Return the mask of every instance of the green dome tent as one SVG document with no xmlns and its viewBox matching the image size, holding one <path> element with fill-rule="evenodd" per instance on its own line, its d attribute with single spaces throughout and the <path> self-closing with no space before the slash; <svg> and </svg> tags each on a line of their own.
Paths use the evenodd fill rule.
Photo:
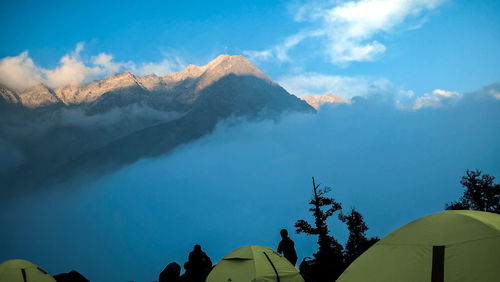
<svg viewBox="0 0 500 282">
<path fill-rule="evenodd" d="M 379 241 L 354 261 L 336 281 L 382 281 L 386 282 L 397 281 L 428 281 L 433 282 L 466 281 L 496 282 L 500 281 L 500 215 L 486 212 L 460 210 L 442 212 L 424 217 L 410 223 L 394 231 Z"/>
<path fill-rule="evenodd" d="M 20 259 L 15 259 L 13 260 L 8 260 L 0 264 L 0 282 L 55 282 L 56 280 L 52 277 L 44 270 L 38 266 L 28 261 Z"/>
<path fill-rule="evenodd" d="M 224 257 L 213 269 L 207 277 L 206 282 L 224 282 L 228 281 L 235 282 L 305 282 L 297 270 L 288 260 L 272 249 L 260 246 L 246 246 L 235 250 Z"/>
</svg>

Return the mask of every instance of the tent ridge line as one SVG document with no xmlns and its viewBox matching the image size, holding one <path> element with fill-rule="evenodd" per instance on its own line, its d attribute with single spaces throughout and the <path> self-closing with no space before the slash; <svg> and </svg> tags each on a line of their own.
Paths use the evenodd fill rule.
<svg viewBox="0 0 500 282">
<path fill-rule="evenodd" d="M 482 224 L 483 225 L 487 226 L 489 228 L 493 229 L 497 231 L 500 231 L 500 229 L 496 226 L 488 222 L 486 222 L 473 216 L 471 214 L 463 213 L 459 212 L 462 211 L 471 211 L 476 212 L 493 213 L 491 212 L 482 211 L 468 210 L 457 210 L 457 212 L 449 211 L 447 212 L 454 212 L 452 213 L 458 215 L 462 216 L 467 217 Z"/>
<path fill-rule="evenodd" d="M 493 238 L 500 237 L 500 234 L 496 235 L 484 237 L 483 237 L 475 239 L 457 242 L 446 244 L 443 246 L 453 246 L 468 243 L 476 241 L 484 240 Z M 411 244 L 395 243 L 391 243 L 379 242 L 374 245 L 381 245 L 400 246 L 406 246 L 425 247 L 431 247 L 434 245 L 430 244 Z"/>
</svg>

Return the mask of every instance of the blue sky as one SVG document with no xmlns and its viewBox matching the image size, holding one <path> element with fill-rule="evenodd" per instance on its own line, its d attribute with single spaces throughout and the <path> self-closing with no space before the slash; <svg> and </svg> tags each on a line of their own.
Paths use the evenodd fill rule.
<svg viewBox="0 0 500 282">
<path fill-rule="evenodd" d="M 60 79 L 51 86 L 89 81 L 114 72 L 127 69 L 138 74 L 156 73 L 160 75 L 181 69 L 190 63 L 203 65 L 221 53 L 242 54 L 290 91 L 297 95 L 320 94 L 331 92 L 349 98 L 354 95 L 343 90 L 356 78 L 355 84 L 378 85 L 382 82 L 402 91 L 412 91 L 417 96 L 440 89 L 462 93 L 474 90 L 499 80 L 500 42 L 500 1 L 454 1 L 450 0 L 388 1 L 361 1 L 214 1 L 148 1 L 144 3 L 133 1 L 3 1 L 0 12 L 0 36 L 4 39 L 0 47 L 0 58 L 15 57 L 28 50 L 26 58 L 31 58 L 38 71 L 57 69 L 64 64 L 59 60 L 67 55 L 91 69 L 96 66 L 94 59 L 101 53 L 113 57 L 105 62 L 115 63 L 111 67 L 102 65 L 100 71 L 91 71 L 80 81 Z M 316 88 L 300 82 L 299 78 L 317 78 L 326 76 L 337 78 Z M 356 47 L 375 47 L 372 51 L 362 55 L 354 51 Z M 287 49 L 286 43 L 304 37 Z M 285 50 L 284 55 L 275 50 Z M 80 42 L 81 48 L 75 51 Z"/>
<path fill-rule="evenodd" d="M 458 199 L 462 191 L 459 182 L 466 169 L 476 169 L 500 178 L 500 91 L 500 84 L 472 93 L 467 93 L 500 80 L 500 1 L 405 0 L 323 1 L 142 1 L 19 1 L 3 1 L 0 5 L 0 82 L 19 90 L 39 81 L 54 87 L 82 83 L 120 71 L 129 70 L 139 75 L 179 71 L 189 64 L 203 65 L 222 53 L 245 55 L 258 67 L 293 93 L 302 96 L 331 92 L 347 98 L 357 96 L 355 103 L 325 106 L 312 116 L 284 116 L 281 121 L 239 122 L 228 121 L 219 125 L 214 133 L 156 159 L 145 159 L 96 180 L 75 179 L 74 189 L 48 187 L 46 192 L 34 193 L 0 206 L 0 223 L 13 233 L 0 232 L 0 260 L 22 257 L 40 264 L 53 274 L 76 269 L 93 281 L 153 281 L 168 262 L 176 261 L 182 265 L 194 243 L 200 243 L 215 263 L 231 250 L 246 244 L 277 245 L 281 227 L 292 229 L 296 219 L 310 217 L 306 204 L 310 193 L 310 176 L 335 189 L 333 194 L 346 208 L 355 207 L 365 216 L 370 235 L 383 237 L 396 228 L 417 218 L 443 210 L 445 203 Z M 293 234 L 300 260 L 318 250 L 313 237 Z M 348 237 L 345 228 L 332 219 L 329 223 L 338 239 L 344 243 Z M 0 144 L 16 155 L 16 144 Z M 276 201 L 283 195 L 290 195 L 285 201 Z"/>
</svg>

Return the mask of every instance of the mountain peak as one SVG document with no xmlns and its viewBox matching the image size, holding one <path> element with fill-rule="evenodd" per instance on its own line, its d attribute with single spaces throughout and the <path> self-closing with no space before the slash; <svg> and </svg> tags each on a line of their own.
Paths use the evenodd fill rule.
<svg viewBox="0 0 500 282">
<path fill-rule="evenodd" d="M 49 88 L 44 84 L 40 82 L 27 89 L 23 91 L 18 93 L 20 99 L 22 104 L 27 107 L 31 108 L 35 108 L 45 106 L 52 104 L 61 103 L 60 99 L 56 96 L 52 89 Z"/>
<path fill-rule="evenodd" d="M 197 86 L 197 90 L 200 90 L 204 88 L 223 77 L 230 74 L 245 76 L 253 76 L 258 77 L 272 83 L 272 79 L 252 64 L 249 60 L 244 57 L 240 55 L 228 55 L 224 54 L 219 56 L 207 64 L 206 66 L 202 67 L 206 69 L 202 76 L 200 81 Z"/>
<path fill-rule="evenodd" d="M 351 104 L 351 102 L 339 96 L 334 94 L 329 93 L 324 95 L 316 96 L 309 96 L 301 98 L 301 99 L 305 101 L 311 106 L 317 110 L 324 104 L 333 104 L 335 103 L 340 104 L 342 103 Z"/>
<path fill-rule="evenodd" d="M 131 85 L 136 84 L 138 83 L 138 79 L 135 75 L 128 71 L 124 71 L 124 72 L 114 74 L 107 77 L 98 81 L 94 82 L 88 85 L 91 85 L 95 83 L 104 84 L 111 88 L 120 87 L 127 87 Z"/>
<path fill-rule="evenodd" d="M 136 77 L 135 75 L 128 71 L 123 71 L 125 72 L 116 73 L 109 76 L 108 78 L 117 78 L 121 79 L 126 78 L 135 79 Z"/>
<path fill-rule="evenodd" d="M 241 63 L 247 63 L 251 64 L 247 59 L 240 55 L 235 55 L 221 54 L 207 64 L 208 67 L 214 67 L 220 64 L 225 63 L 233 63 L 233 64 L 238 62 Z"/>
<path fill-rule="evenodd" d="M 231 74 L 240 75 L 247 75 L 259 77 L 269 82 L 272 82 L 271 78 L 266 75 L 256 67 L 247 59 L 240 55 L 231 55 L 223 54 L 218 56 L 207 64 L 203 66 L 190 65 L 180 72 L 166 75 L 164 78 L 174 82 L 182 81 L 186 79 L 197 79 L 196 89 L 197 91 L 201 90 L 224 76 Z"/>
<path fill-rule="evenodd" d="M 240 70 L 245 69 L 248 71 L 253 71 L 258 70 L 249 60 L 244 57 L 240 55 L 232 55 L 222 54 L 217 57 L 205 66 L 209 69 L 219 68 L 232 69 L 235 71 L 236 69 Z"/>
<path fill-rule="evenodd" d="M 153 74 L 144 76 L 137 76 L 128 71 L 113 74 L 105 78 L 81 85 L 68 85 L 53 90 L 41 83 L 39 83 L 28 89 L 20 93 L 18 98 L 6 90 L 1 92 L 3 100 L 12 103 L 19 102 L 28 107 L 35 107 L 62 102 L 67 105 L 87 103 L 92 103 L 100 99 L 103 94 L 119 91 L 120 93 L 128 89 L 139 89 L 158 92 L 159 91 L 181 93 L 186 97 L 186 101 L 194 101 L 198 97 L 197 93 L 224 77 L 229 75 L 246 76 L 253 76 L 272 84 L 275 84 L 271 79 L 256 67 L 247 59 L 240 55 L 231 55 L 223 54 L 218 56 L 207 64 L 203 66 L 190 65 L 180 72 L 176 73 L 172 73 L 162 77 L 157 76 Z"/>
</svg>

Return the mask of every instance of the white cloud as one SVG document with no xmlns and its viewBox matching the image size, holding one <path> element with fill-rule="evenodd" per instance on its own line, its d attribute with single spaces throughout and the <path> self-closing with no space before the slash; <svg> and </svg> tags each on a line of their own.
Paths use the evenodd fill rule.
<svg viewBox="0 0 500 282">
<path fill-rule="evenodd" d="M 6 57 L 0 60 L 0 83 L 5 85 L 10 88 L 17 90 L 20 90 L 32 86 L 38 82 L 42 80 L 42 73 L 40 69 L 35 65 L 33 61 L 29 56 L 28 52 L 26 50 L 17 56 L 13 57 Z"/>
<path fill-rule="evenodd" d="M 140 67 L 136 67 L 135 65 L 130 66 L 131 70 L 135 73 L 139 75 L 143 75 L 154 74 L 161 76 L 165 75 L 169 73 L 177 72 L 185 68 L 186 64 L 180 57 L 174 56 L 169 56 L 168 54 L 164 54 L 164 59 L 159 62 L 145 62 L 141 63 Z"/>
<path fill-rule="evenodd" d="M 436 108 L 456 103 L 463 96 L 456 92 L 438 89 L 420 96 L 416 96 L 412 90 L 405 90 L 393 85 L 391 81 L 385 78 L 377 77 L 352 76 L 329 75 L 314 73 L 305 73 L 307 74 L 291 75 L 280 77 L 278 81 L 287 91 L 299 97 L 314 96 L 319 96 L 329 93 L 337 95 L 344 99 L 349 100 L 355 97 L 377 96 L 379 98 L 384 97 L 394 101 L 396 107 L 402 110 L 418 110 L 424 108 Z M 489 91 L 495 99 L 499 99 L 495 88 Z"/>
<path fill-rule="evenodd" d="M 345 99 L 350 99 L 356 96 L 366 96 L 372 94 L 378 94 L 387 92 L 393 89 L 392 83 L 388 80 L 384 78 L 363 77 L 328 75 L 313 73 L 306 74 L 283 76 L 278 81 L 282 86 L 290 92 L 300 97 L 321 95 L 329 93 L 335 94 Z"/>
<path fill-rule="evenodd" d="M 431 94 L 427 93 L 422 96 L 415 98 L 414 102 L 413 109 L 419 109 L 429 107 L 440 107 L 446 104 L 450 103 L 455 102 L 463 96 L 456 92 L 448 91 L 439 89 L 435 89 Z"/>
<path fill-rule="evenodd" d="M 306 39 L 311 38 L 319 37 L 324 35 L 324 30 L 305 30 L 293 35 L 286 38 L 283 43 L 262 51 L 257 51 L 247 50 L 242 52 L 249 60 L 254 61 L 267 61 L 273 59 L 275 59 L 282 62 L 287 61 L 291 61 L 288 55 L 289 50 L 290 50 Z"/>
<path fill-rule="evenodd" d="M 385 51 L 385 46 L 377 41 L 370 39 L 375 35 L 382 32 L 389 32 L 395 27 L 401 24 L 407 17 L 419 15 L 422 11 L 434 9 L 444 1 L 442 0 L 365 0 L 356 2 L 351 1 L 327 10 L 323 16 L 324 26 L 327 31 L 328 43 L 327 53 L 333 63 L 341 63 L 353 61 L 367 61 L 372 60 L 379 54 Z"/>
<path fill-rule="evenodd" d="M 254 62 L 257 61 L 265 61 L 269 60 L 274 56 L 273 54 L 273 50 L 254 51 L 248 50 L 247 51 L 243 51 L 243 55 L 247 57 L 249 60 Z"/>
<path fill-rule="evenodd" d="M 289 59 L 287 55 L 288 51 L 304 40 L 313 37 L 320 37 L 325 40 L 321 43 L 323 51 L 328 57 L 331 63 L 342 65 L 354 61 L 372 61 L 387 50 L 384 44 L 373 39 L 377 34 L 390 32 L 409 18 L 417 18 L 425 12 L 436 8 L 447 0 L 362 0 L 360 1 L 334 2 L 329 4 L 319 3 L 308 3 L 295 9 L 295 20 L 301 22 L 308 22 L 313 28 L 307 32 L 302 31 L 285 39 L 283 43 L 279 44 L 264 51 L 260 51 L 266 53 L 266 56 L 256 56 L 255 59 L 268 60 L 272 58 L 282 61 Z M 415 29 L 422 25 L 424 21 L 420 21 L 417 25 L 413 25 L 410 29 Z M 246 51 L 246 55 L 259 54 L 259 51 Z"/>
<path fill-rule="evenodd" d="M 26 51 L 14 57 L 6 57 L 0 60 L 0 83 L 15 90 L 22 90 L 30 87 L 40 82 L 54 88 L 70 85 L 77 85 L 97 79 L 103 76 L 115 73 L 122 71 L 129 70 L 139 75 L 145 75 L 153 73 L 159 75 L 163 75 L 181 70 L 185 65 L 181 58 L 169 56 L 168 54 L 164 54 L 164 58 L 159 62 L 143 62 L 138 66 L 133 62 L 115 62 L 112 54 L 102 53 L 92 57 L 90 61 L 83 60 L 81 54 L 84 49 L 84 43 L 78 43 L 73 51 L 65 55 L 59 60 L 59 64 L 53 69 L 46 69 L 35 64 Z"/>
<path fill-rule="evenodd" d="M 97 66 L 98 66 L 102 69 L 104 73 L 108 73 L 109 74 L 119 72 L 122 68 L 126 67 L 131 63 L 121 63 L 113 62 L 113 55 L 108 54 L 104 53 L 100 53 L 98 56 L 92 57 L 92 63 Z"/>
<path fill-rule="evenodd" d="M 59 87 L 67 85 L 78 85 L 87 80 L 94 78 L 99 75 L 104 73 L 104 70 L 100 67 L 95 65 L 91 67 L 84 64 L 80 58 L 80 54 L 84 47 L 83 43 L 78 43 L 74 51 L 69 54 L 67 54 L 60 59 L 60 63 L 54 70 L 44 70 L 45 78 L 46 76 L 45 83 L 51 87 Z"/>
</svg>

